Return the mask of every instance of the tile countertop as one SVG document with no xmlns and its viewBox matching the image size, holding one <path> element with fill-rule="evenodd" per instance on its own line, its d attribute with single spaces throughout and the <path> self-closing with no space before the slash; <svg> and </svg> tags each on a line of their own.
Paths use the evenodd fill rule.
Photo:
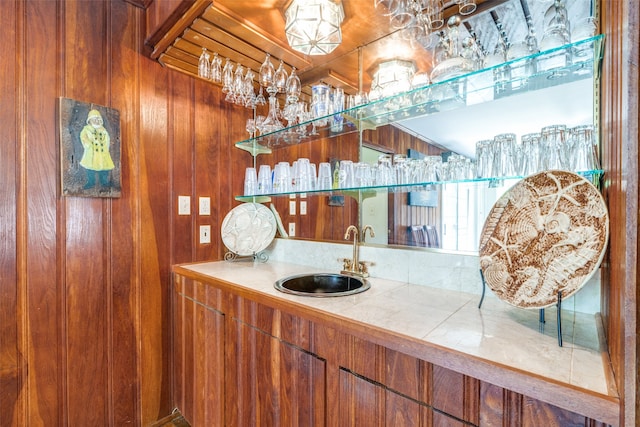
<svg viewBox="0 0 640 427">
<path fill-rule="evenodd" d="M 398 335 L 423 342 L 458 355 L 464 355 L 486 367 L 506 367 L 506 371 L 518 372 L 555 385 L 569 385 L 572 390 L 582 390 L 586 395 L 610 400 L 613 408 L 617 396 L 611 380 L 608 357 L 599 340 L 599 316 L 566 310 L 562 312 L 563 347 L 558 346 L 555 308 L 546 309 L 546 322 L 542 330 L 539 321 L 539 310 L 518 309 L 495 298 L 485 298 L 482 308 L 478 309 L 479 295 L 378 278 L 368 278 L 372 288 L 365 292 L 351 296 L 318 298 L 285 294 L 276 290 L 273 285 L 276 280 L 292 275 L 325 271 L 301 265 L 270 261 L 266 263 L 218 261 L 177 266 L 185 269 L 275 298 L 304 306 L 341 319 L 350 319 Z M 509 384 L 500 384 L 495 377 L 479 378 L 508 388 Z"/>
</svg>

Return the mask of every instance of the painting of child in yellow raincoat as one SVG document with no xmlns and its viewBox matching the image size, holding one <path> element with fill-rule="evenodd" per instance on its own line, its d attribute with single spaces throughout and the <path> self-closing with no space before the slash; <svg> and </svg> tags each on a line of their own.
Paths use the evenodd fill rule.
<svg viewBox="0 0 640 427">
<path fill-rule="evenodd" d="M 119 111 L 107 107 L 61 98 L 60 103 L 62 180 L 62 191 L 64 195 L 71 196 L 106 197 L 119 197 L 121 192 L 120 179 L 120 152 L 119 129 Z"/>
</svg>

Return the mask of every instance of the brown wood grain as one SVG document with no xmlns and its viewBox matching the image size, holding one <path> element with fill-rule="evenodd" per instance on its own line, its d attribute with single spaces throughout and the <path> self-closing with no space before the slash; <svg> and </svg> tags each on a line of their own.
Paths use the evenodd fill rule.
<svg viewBox="0 0 640 427">
<path fill-rule="evenodd" d="M 334 426 L 385 425 L 488 425 L 602 426 L 606 424 L 547 402 L 493 384 L 493 379 L 482 380 L 425 360 L 432 359 L 426 348 L 418 356 L 407 353 L 407 340 L 396 350 L 393 340 L 377 338 L 372 326 L 361 334 L 353 334 L 352 323 L 344 320 L 333 322 L 327 317 L 314 316 L 311 310 L 295 311 L 296 304 L 277 305 L 271 298 L 254 299 L 246 291 L 212 279 L 195 280 L 177 275 L 180 302 L 209 307 L 209 301 L 215 301 L 215 309 L 226 322 L 224 340 L 218 347 L 225 349 L 226 386 L 211 402 L 215 406 L 224 401 L 227 425 L 267 424 L 272 425 L 329 425 Z M 204 350 L 201 342 L 205 322 L 198 320 L 197 310 L 183 312 L 180 316 L 191 315 L 193 327 L 184 341 L 184 325 L 176 333 L 176 354 L 193 353 L 193 361 L 202 360 Z M 183 396 L 176 396 L 179 403 L 188 395 L 190 400 L 181 410 L 187 419 L 194 419 L 200 407 L 205 406 L 191 390 Z M 282 333 L 291 325 L 304 325 L 303 332 L 311 334 L 311 348 L 304 349 L 293 343 L 299 340 L 297 334 Z M 205 365 L 179 368 L 191 378 L 203 370 Z M 566 385 L 563 394 L 565 399 L 580 398 Z M 523 382 L 531 383 L 536 379 L 527 375 Z M 528 388 L 533 392 L 538 384 Z M 582 406 L 585 411 L 591 412 L 590 408 Z"/>
<path fill-rule="evenodd" d="M 163 67 L 148 58 L 142 43 L 182 2 L 175 0 L 153 1 L 145 11 L 125 1 L 7 0 L 0 2 L 0 21 L 6 30 L 2 38 L 3 58 L 0 62 L 0 118 L 3 128 L 0 146 L 0 210 L 1 238 L 0 335 L 0 425 L 15 424 L 69 425 L 73 423 L 145 425 L 169 413 L 174 405 L 173 371 L 182 371 L 184 356 L 171 354 L 172 293 L 169 266 L 174 263 L 221 258 L 225 250 L 219 240 L 204 248 L 195 243 L 195 225 L 209 219 L 215 234 L 225 215 L 236 203 L 232 197 L 242 191 L 242 170 L 252 158 L 232 145 L 244 137 L 243 120 L 247 117 L 244 109 L 227 106 L 220 98 L 219 89 Z M 601 29 L 607 38 L 602 82 L 601 125 L 602 158 L 606 174 L 604 190 L 611 217 L 610 250 L 604 261 L 602 313 L 617 384 L 624 406 L 620 424 L 634 425 L 637 411 L 637 237 L 638 47 L 639 5 L 633 0 L 602 0 L 601 5 Z M 59 166 L 55 99 L 62 96 L 105 104 L 121 111 L 123 196 L 115 201 L 59 197 Z M 177 217 L 176 208 L 178 194 L 212 196 L 211 218 Z M 330 232 L 328 239 L 342 241 L 346 221 L 335 220 L 326 230 L 307 217 L 303 225 L 319 234 Z M 310 209 L 326 214 L 339 209 L 327 207 L 325 198 L 310 200 Z M 493 367 L 478 368 L 478 378 L 504 380 Z M 383 340 L 377 331 L 352 330 L 357 337 L 372 335 L 378 343 Z M 451 357 L 448 369 L 464 369 L 464 362 Z M 406 353 L 418 356 L 420 348 L 410 343 Z M 196 153 L 220 158 L 218 163 L 196 157 Z M 548 383 L 543 390 L 557 393 L 557 385 Z M 575 402 L 559 399 L 559 406 L 573 406 Z M 592 396 L 583 396 L 587 406 L 594 402 Z M 197 171 L 204 162 L 208 175 Z M 601 409 L 605 413 L 613 403 L 607 402 Z M 226 161 L 234 168 L 219 167 Z M 99 30 L 87 34 L 88 26 Z"/>
</svg>

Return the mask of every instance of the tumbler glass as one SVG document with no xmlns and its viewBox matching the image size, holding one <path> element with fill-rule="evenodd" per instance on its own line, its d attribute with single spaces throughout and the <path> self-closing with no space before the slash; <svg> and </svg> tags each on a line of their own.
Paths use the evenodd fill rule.
<svg viewBox="0 0 640 427">
<path fill-rule="evenodd" d="M 567 168 L 567 130 L 565 125 L 553 125 L 542 128 L 541 135 L 542 164 L 543 170 L 561 170 Z"/>
<path fill-rule="evenodd" d="M 575 171 L 580 171 L 584 172 L 599 169 L 599 163 L 597 153 L 597 147 L 595 138 L 594 127 L 591 125 L 584 125 L 575 127 L 570 130 L 570 137 L 572 141 L 572 151 L 573 155 L 571 159 L 571 168 Z"/>
<path fill-rule="evenodd" d="M 247 196 L 252 195 L 256 195 L 258 189 L 257 176 L 255 168 L 250 167 L 245 169 L 244 190 L 244 195 Z"/>
<path fill-rule="evenodd" d="M 272 178 L 271 167 L 268 165 L 261 165 L 258 172 L 258 194 L 267 194 L 271 193 L 272 189 Z"/>
<path fill-rule="evenodd" d="M 318 171 L 317 190 L 330 190 L 332 187 L 332 176 L 331 167 L 330 163 L 326 162 L 321 162 L 318 167 Z"/>
</svg>

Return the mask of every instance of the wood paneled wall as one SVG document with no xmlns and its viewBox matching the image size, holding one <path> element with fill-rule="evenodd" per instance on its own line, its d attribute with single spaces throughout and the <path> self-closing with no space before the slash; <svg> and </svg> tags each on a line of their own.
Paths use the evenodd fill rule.
<svg viewBox="0 0 640 427">
<path fill-rule="evenodd" d="M 0 7 L 2 57 L 0 61 L 0 178 L 0 425 L 146 425 L 172 410 L 171 309 L 170 264 L 182 262 L 221 259 L 224 249 L 218 238 L 210 246 L 196 243 L 198 225 L 209 224 L 217 231 L 226 212 L 236 204 L 231 196 L 242 191 L 242 167 L 250 162 L 250 155 L 233 148 L 233 142 L 243 138 L 247 110 L 224 103 L 217 88 L 163 68 L 145 56 L 144 40 L 182 1 L 176 0 L 152 1 L 146 11 L 125 0 L 2 0 Z M 601 0 L 601 29 L 607 36 L 602 92 L 603 158 L 606 171 L 605 192 L 611 215 L 611 245 L 604 267 L 603 313 L 619 390 L 625 402 L 625 425 L 634 425 L 637 403 L 637 345 L 638 89 L 638 50 L 639 6 L 635 0 Z M 60 197 L 57 103 L 60 96 L 111 106 L 121 112 L 122 166 L 122 198 L 114 199 Z M 177 195 L 190 195 L 194 213 L 198 196 L 212 197 L 212 216 L 177 216 Z"/>
<path fill-rule="evenodd" d="M 601 0 L 600 17 L 601 31 L 606 34 L 606 44 L 601 83 L 601 140 L 605 173 L 604 195 L 608 203 L 610 219 L 610 244 L 608 253 L 603 263 L 605 273 L 603 277 L 603 317 L 617 386 L 624 404 L 622 425 L 639 425 L 638 410 L 638 340 L 637 336 L 638 308 L 637 278 L 638 228 L 638 143 L 639 139 L 638 122 L 639 116 L 638 99 L 640 92 L 638 81 L 640 52 L 639 47 L 640 5 L 634 0 Z"/>
<path fill-rule="evenodd" d="M 176 2 L 155 1 L 148 17 L 145 10 L 125 0 L 5 0 L 0 2 L 2 58 L 0 62 L 0 124 L 0 183 L 0 426 L 47 425 L 146 425 L 172 411 L 171 310 L 170 266 L 174 263 L 222 258 L 223 248 L 215 233 L 211 245 L 198 245 L 195 238 L 199 224 L 210 224 L 213 230 L 219 229 L 223 217 L 235 204 L 231 196 L 243 188 L 239 165 L 251 164 L 251 156 L 234 148 L 232 142 L 241 138 L 248 111 L 223 102 L 218 88 L 166 69 L 143 55 L 148 26 L 165 18 Z M 60 96 L 112 107 L 120 110 L 122 151 L 122 197 L 114 199 L 61 197 L 60 186 L 57 104 Z M 192 216 L 177 216 L 177 195 L 192 196 Z M 197 196 L 212 197 L 212 216 L 196 216 Z"/>
</svg>

